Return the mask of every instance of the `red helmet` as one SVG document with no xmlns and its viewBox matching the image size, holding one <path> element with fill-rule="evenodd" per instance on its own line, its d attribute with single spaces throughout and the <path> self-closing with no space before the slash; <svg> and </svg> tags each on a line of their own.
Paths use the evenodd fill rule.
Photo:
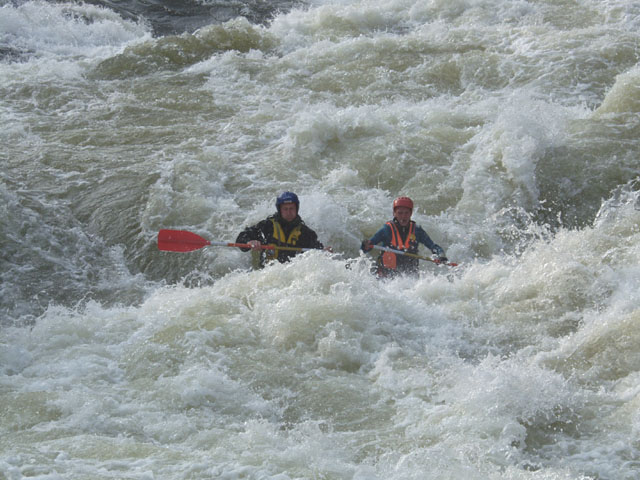
<svg viewBox="0 0 640 480">
<path fill-rule="evenodd" d="M 413 210 L 413 201 L 408 197 L 399 197 L 394 200 L 393 205 L 394 212 L 396 208 L 401 207 L 405 207 L 411 209 L 409 210 Z"/>
</svg>

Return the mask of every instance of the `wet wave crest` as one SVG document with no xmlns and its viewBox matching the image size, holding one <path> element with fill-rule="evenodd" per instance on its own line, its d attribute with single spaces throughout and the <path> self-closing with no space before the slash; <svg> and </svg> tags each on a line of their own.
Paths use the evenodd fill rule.
<svg viewBox="0 0 640 480">
<path fill-rule="evenodd" d="M 221 25 L 214 25 L 205 27 L 193 33 L 187 33 L 177 36 L 169 36 L 148 40 L 142 43 L 126 48 L 124 52 L 100 63 L 93 73 L 97 77 L 109 79 L 146 75 L 165 70 L 177 70 L 190 66 L 226 51 L 237 51 L 243 53 L 253 50 L 267 51 L 273 49 L 276 42 L 274 38 L 266 33 L 259 27 L 252 25 L 244 19 L 237 19 Z"/>
</svg>

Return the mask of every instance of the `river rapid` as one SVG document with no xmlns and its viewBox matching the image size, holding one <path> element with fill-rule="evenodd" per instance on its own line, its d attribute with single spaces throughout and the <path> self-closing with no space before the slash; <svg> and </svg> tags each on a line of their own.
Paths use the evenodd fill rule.
<svg viewBox="0 0 640 480">
<path fill-rule="evenodd" d="M 78 479 L 636 480 L 640 469 L 640 6 L 636 1 L 468 0 L 144 1 L 61 2 L 0 0 L 0 479 Z M 309 251 L 290 262 L 252 271 L 250 254 L 228 247 L 209 247 L 187 253 L 162 252 L 156 247 L 159 229 L 186 229 L 213 241 L 233 241 L 239 231 L 273 213 L 276 195 L 287 189 L 300 195 L 300 216 L 334 252 Z M 419 277 L 379 281 L 369 273 L 374 257 L 359 251 L 360 243 L 391 217 L 391 203 L 399 194 L 413 197 L 415 219 L 459 266 L 454 269 L 422 261 Z"/>
</svg>

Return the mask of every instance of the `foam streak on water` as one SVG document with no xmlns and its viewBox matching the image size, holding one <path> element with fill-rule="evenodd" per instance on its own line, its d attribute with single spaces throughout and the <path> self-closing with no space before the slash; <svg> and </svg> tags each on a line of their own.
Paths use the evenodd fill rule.
<svg viewBox="0 0 640 480">
<path fill-rule="evenodd" d="M 200 2 L 176 7 L 170 2 L 99 4 L 0 0 L 0 401 L 0 479 L 271 479 L 632 480 L 640 469 L 640 297 L 640 67 L 640 7 L 634 2 L 348 0 L 283 3 L 280 13 L 253 2 Z M 156 234 L 162 228 L 188 229 L 211 240 L 232 241 L 242 228 L 272 214 L 277 193 L 293 189 L 301 197 L 301 216 L 336 253 L 310 252 L 287 264 L 252 272 L 250 255 L 227 247 L 210 247 L 184 254 L 157 251 Z M 414 217 L 460 266 L 453 269 L 422 262 L 420 276 L 381 282 L 370 275 L 371 257 L 359 252 L 359 244 L 389 218 L 392 199 L 408 194 L 416 204 Z"/>
</svg>

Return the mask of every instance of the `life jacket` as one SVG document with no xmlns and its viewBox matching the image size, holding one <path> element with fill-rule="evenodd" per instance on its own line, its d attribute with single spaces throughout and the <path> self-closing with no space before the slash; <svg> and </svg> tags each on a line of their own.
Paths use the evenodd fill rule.
<svg viewBox="0 0 640 480">
<path fill-rule="evenodd" d="M 415 234 L 415 221 L 410 221 L 408 234 L 404 240 L 402 238 L 396 222 L 390 221 L 386 223 L 391 229 L 392 234 L 391 243 L 391 247 L 398 250 L 401 250 L 412 253 L 417 253 L 418 245 Z"/>
<path fill-rule="evenodd" d="M 405 238 L 403 238 L 396 223 L 391 221 L 385 223 L 391 228 L 391 240 L 390 245 L 393 249 L 404 251 L 408 253 L 418 253 L 418 244 L 415 233 L 415 222 L 410 220 L 409 229 Z M 418 259 L 402 255 L 398 255 L 391 252 L 383 252 L 378 259 L 379 266 L 387 269 L 403 271 L 417 271 L 418 267 Z"/>
<path fill-rule="evenodd" d="M 271 220 L 273 227 L 272 239 L 268 239 L 270 243 L 274 243 L 281 246 L 295 246 L 302 232 L 301 228 L 302 222 L 298 223 L 292 230 L 286 238 L 285 233 L 280 223 L 275 218 L 271 218 Z M 267 261 L 277 260 L 281 252 L 289 253 L 288 251 L 284 251 L 277 249 L 273 250 L 267 250 L 265 256 Z"/>
</svg>

